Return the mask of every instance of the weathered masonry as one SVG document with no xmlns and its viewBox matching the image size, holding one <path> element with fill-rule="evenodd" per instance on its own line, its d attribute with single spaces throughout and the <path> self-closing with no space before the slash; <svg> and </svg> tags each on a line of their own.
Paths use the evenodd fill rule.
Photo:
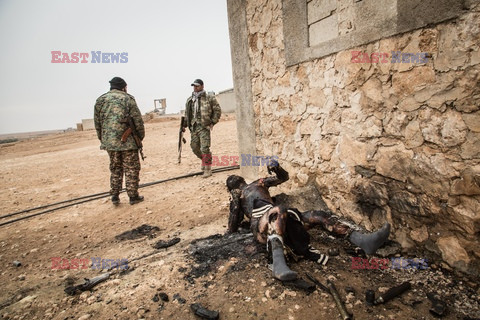
<svg viewBox="0 0 480 320">
<path fill-rule="evenodd" d="M 385 219 L 392 223 L 394 240 L 401 244 L 405 252 L 418 252 L 439 257 L 452 268 L 474 274 L 480 273 L 480 114 L 480 4 L 477 0 L 228 0 L 229 21 L 239 137 L 240 153 L 277 156 L 293 178 L 284 188 L 294 188 L 314 184 L 332 210 L 370 229 L 379 227 Z M 266 173 L 263 167 L 242 167 L 242 174 L 252 179 Z"/>
</svg>

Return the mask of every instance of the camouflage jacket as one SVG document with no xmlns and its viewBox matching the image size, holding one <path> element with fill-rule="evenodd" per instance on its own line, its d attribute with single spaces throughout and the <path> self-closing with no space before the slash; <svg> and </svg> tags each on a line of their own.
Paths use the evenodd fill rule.
<svg viewBox="0 0 480 320">
<path fill-rule="evenodd" d="M 139 138 L 143 140 L 145 133 L 144 125 L 141 113 L 136 104 L 134 97 L 120 90 L 113 89 L 99 97 L 96 101 L 94 109 L 94 122 L 98 138 L 101 142 L 101 150 L 117 151 L 134 150 L 138 149 L 132 136 L 133 135 L 129 135 L 125 143 L 121 141 L 122 136 L 128 127 L 124 120 L 130 115 L 133 119 Z"/>
<path fill-rule="evenodd" d="M 205 128 L 211 125 L 215 125 L 219 120 L 221 116 L 221 108 L 219 104 L 214 95 L 210 95 L 206 93 L 200 95 L 199 100 L 201 120 L 201 126 L 205 127 Z M 193 111 L 194 103 L 191 95 L 186 102 L 185 111 L 186 123 L 191 132 L 193 129 L 193 125 L 192 121 L 194 112 Z"/>
</svg>

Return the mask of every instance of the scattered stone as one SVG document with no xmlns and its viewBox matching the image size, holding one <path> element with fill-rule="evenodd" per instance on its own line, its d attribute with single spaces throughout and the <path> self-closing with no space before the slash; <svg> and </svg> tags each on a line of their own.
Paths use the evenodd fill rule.
<svg viewBox="0 0 480 320">
<path fill-rule="evenodd" d="M 192 311 L 198 316 L 204 319 L 216 320 L 219 319 L 219 315 L 218 311 L 209 310 L 205 308 L 201 305 L 197 303 L 195 303 L 190 306 Z"/>
<path fill-rule="evenodd" d="M 356 290 L 352 287 L 351 286 L 347 286 L 346 285 L 345 290 L 347 293 L 352 293 L 354 295 L 356 294 Z"/>
<path fill-rule="evenodd" d="M 122 234 L 115 236 L 115 239 L 122 241 L 125 240 L 132 240 L 151 235 L 156 231 L 161 231 L 158 227 L 145 224 L 142 225 L 136 228 L 122 233 Z"/>
<path fill-rule="evenodd" d="M 430 313 L 437 317 L 442 317 L 446 314 L 447 310 L 447 306 L 445 302 L 440 298 L 440 296 L 433 293 L 427 293 L 427 295 L 428 299 L 432 302 L 432 306 L 429 311 L 430 311 Z"/>
<path fill-rule="evenodd" d="M 333 282 L 337 280 L 335 276 L 331 275 L 330 274 L 327 278 L 328 280 Z"/>
<path fill-rule="evenodd" d="M 346 302 L 345 300 L 345 303 L 352 303 L 352 302 L 355 298 L 354 294 L 350 292 L 350 293 L 347 294 L 345 298 Z"/>
<path fill-rule="evenodd" d="M 21 300 L 18 302 L 22 304 L 26 303 L 30 303 L 38 297 L 35 295 L 31 295 L 33 296 L 27 296 Z"/>
<path fill-rule="evenodd" d="M 304 291 L 308 294 L 307 295 L 315 291 L 316 287 L 315 284 L 306 281 L 300 278 L 297 279 L 292 281 L 286 281 L 282 282 L 282 284 L 293 289 L 299 289 Z"/>
<path fill-rule="evenodd" d="M 400 253 L 401 249 L 401 247 L 396 243 L 394 243 L 392 242 L 378 249 L 375 254 L 383 258 L 393 256 Z"/>
<path fill-rule="evenodd" d="M 22 265 L 20 261 L 15 260 L 14 262 L 13 260 L 13 265 L 16 267 L 20 267 Z"/>
<path fill-rule="evenodd" d="M 95 296 L 89 296 L 91 297 L 87 298 L 86 302 L 89 306 L 90 305 L 94 303 L 97 302 L 97 297 Z"/>
<path fill-rule="evenodd" d="M 187 301 L 178 294 L 179 293 L 177 293 L 173 295 L 173 300 L 177 300 L 179 304 L 185 304 L 186 302 Z"/>
<path fill-rule="evenodd" d="M 159 293 L 158 294 L 159 297 L 162 301 L 167 302 L 169 301 L 169 298 L 167 294 L 163 292 L 161 292 Z"/>
<path fill-rule="evenodd" d="M 174 245 L 178 243 L 181 239 L 177 237 L 174 238 L 167 241 L 161 240 L 157 241 L 153 246 L 153 248 L 157 249 L 166 248 Z"/>
<path fill-rule="evenodd" d="M 160 302 L 158 307 L 157 310 L 158 312 L 162 312 L 163 311 L 165 307 L 163 302 Z"/>
<path fill-rule="evenodd" d="M 161 300 L 164 302 L 168 302 L 169 300 L 169 298 L 167 294 L 163 292 L 158 292 L 160 293 L 156 293 L 152 299 L 152 301 L 157 302 L 159 302 Z"/>
<path fill-rule="evenodd" d="M 89 293 L 88 292 L 84 292 L 80 294 L 79 299 L 82 301 L 87 301 L 87 299 L 89 295 Z"/>
<path fill-rule="evenodd" d="M 279 298 L 281 299 L 279 300 L 284 300 L 285 298 L 285 296 L 296 297 L 297 295 L 298 294 L 294 291 L 288 290 L 284 290 L 286 291 L 283 291 Z"/>
</svg>

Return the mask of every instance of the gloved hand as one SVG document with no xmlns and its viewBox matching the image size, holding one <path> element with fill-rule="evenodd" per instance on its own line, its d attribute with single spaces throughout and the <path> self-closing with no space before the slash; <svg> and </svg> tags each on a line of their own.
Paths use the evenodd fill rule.
<svg viewBox="0 0 480 320">
<path fill-rule="evenodd" d="M 277 160 L 272 159 L 271 158 L 270 163 L 267 167 L 267 170 L 269 174 L 276 173 L 280 165 L 279 164 Z"/>
</svg>

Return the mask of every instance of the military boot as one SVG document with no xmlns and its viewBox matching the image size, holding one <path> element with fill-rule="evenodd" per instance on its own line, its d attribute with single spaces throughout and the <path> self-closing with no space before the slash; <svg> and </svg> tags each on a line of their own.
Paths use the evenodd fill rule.
<svg viewBox="0 0 480 320">
<path fill-rule="evenodd" d="M 144 197 L 142 196 L 136 195 L 138 196 L 130 197 L 130 205 L 133 205 L 138 203 L 144 201 Z"/>
<path fill-rule="evenodd" d="M 206 167 L 205 165 L 205 171 L 204 169 L 203 176 L 201 177 L 205 178 L 209 178 L 208 177 L 212 176 L 211 166 L 207 165 Z"/>
<path fill-rule="evenodd" d="M 120 203 L 119 194 L 117 193 L 118 194 L 113 194 L 111 198 L 112 204 L 117 205 L 121 204 Z"/>
</svg>

